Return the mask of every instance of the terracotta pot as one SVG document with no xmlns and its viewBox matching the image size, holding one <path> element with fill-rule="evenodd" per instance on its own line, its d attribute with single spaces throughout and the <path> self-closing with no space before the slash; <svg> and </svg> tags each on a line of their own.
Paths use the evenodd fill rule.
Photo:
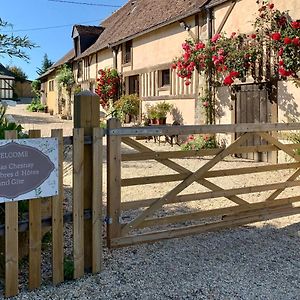
<svg viewBox="0 0 300 300">
<path fill-rule="evenodd" d="M 158 120 L 160 125 L 166 125 L 166 117 L 164 118 L 159 118 L 159 120 Z"/>
</svg>

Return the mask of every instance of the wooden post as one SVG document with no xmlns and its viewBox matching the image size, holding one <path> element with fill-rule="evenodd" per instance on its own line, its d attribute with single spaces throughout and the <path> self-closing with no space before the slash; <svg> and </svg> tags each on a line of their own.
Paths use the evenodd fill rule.
<svg viewBox="0 0 300 300">
<path fill-rule="evenodd" d="M 108 122 L 107 150 L 107 214 L 108 218 L 107 233 L 107 242 L 109 249 L 111 246 L 111 241 L 113 238 L 120 237 L 121 231 L 121 225 L 119 221 L 120 216 L 121 194 L 121 137 L 109 135 L 110 130 L 121 127 L 120 121 L 116 119 L 109 119 Z"/>
<path fill-rule="evenodd" d="M 6 202 L 5 205 L 5 296 L 8 297 L 14 296 L 18 294 L 18 202 Z M 17 131 L 9 131 L 5 133 L 5 139 L 17 139 Z"/>
<path fill-rule="evenodd" d="M 74 129 L 73 134 L 73 245 L 74 267 L 74 278 L 76 279 L 82 277 L 84 274 L 84 236 L 85 238 L 84 229 L 84 129 Z"/>
<path fill-rule="evenodd" d="M 42 237 L 41 214 L 41 199 L 33 199 L 29 201 L 29 289 L 32 290 L 40 287 L 41 281 L 41 241 Z M 29 138 L 40 138 L 41 134 L 40 130 L 29 130 Z"/>
<path fill-rule="evenodd" d="M 84 136 L 92 136 L 93 132 L 93 128 L 99 127 L 100 117 L 100 111 L 99 96 L 89 91 L 83 91 L 75 96 L 74 103 L 74 128 L 84 128 Z M 92 180 L 93 172 L 93 156 L 92 145 L 85 145 L 84 148 L 84 209 L 92 209 L 93 189 L 93 184 Z M 92 265 L 92 220 L 85 220 L 84 225 L 84 264 L 86 269 L 91 271 Z"/>
<path fill-rule="evenodd" d="M 63 129 L 53 129 L 50 136 L 58 138 L 58 195 L 51 198 L 52 207 L 52 275 L 52 280 L 55 285 L 64 281 L 64 250 L 63 211 L 64 190 L 63 189 Z"/>
<path fill-rule="evenodd" d="M 103 248 L 102 239 L 102 180 L 103 148 L 103 128 L 94 128 L 93 133 L 93 189 L 93 202 L 92 221 L 93 247 L 92 268 L 92 272 L 95 273 L 100 272 L 102 268 L 102 252 Z"/>
</svg>

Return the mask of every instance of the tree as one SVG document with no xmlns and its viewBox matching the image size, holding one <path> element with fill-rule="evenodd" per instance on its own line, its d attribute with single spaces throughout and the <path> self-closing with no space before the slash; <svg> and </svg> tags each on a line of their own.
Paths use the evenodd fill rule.
<svg viewBox="0 0 300 300">
<path fill-rule="evenodd" d="M 27 53 L 22 49 L 24 48 L 31 49 L 37 47 L 34 43 L 29 40 L 27 36 L 22 37 L 6 34 L 1 32 L 2 29 L 8 27 L 12 27 L 12 25 L 7 22 L 3 21 L 0 17 L 0 56 L 3 55 L 7 55 L 11 57 L 15 57 L 29 61 L 29 57 Z"/>
<path fill-rule="evenodd" d="M 42 63 L 41 68 L 37 68 L 37 74 L 40 75 L 44 74 L 53 64 L 55 62 L 53 62 L 49 59 L 47 54 L 45 54 L 43 58 L 43 59 Z"/>
<path fill-rule="evenodd" d="M 57 84 L 58 82 L 59 91 L 60 95 L 62 92 L 62 88 L 63 88 L 67 91 L 68 97 L 67 108 L 67 112 L 68 116 L 71 116 L 71 104 L 72 100 L 71 99 L 72 93 L 72 89 L 74 86 L 75 82 L 73 74 L 71 67 L 66 64 L 64 64 L 59 70 L 57 75 L 56 78 Z M 59 106 L 61 106 L 61 102 L 59 99 Z"/>
<path fill-rule="evenodd" d="M 41 94 L 41 81 L 37 79 L 38 80 L 34 80 L 31 84 L 31 87 L 34 94 L 35 94 L 36 98 L 40 98 Z"/>
<path fill-rule="evenodd" d="M 25 73 L 20 67 L 14 66 L 6 66 L 7 69 L 14 74 L 15 80 L 15 81 L 23 83 L 28 77 Z"/>
</svg>

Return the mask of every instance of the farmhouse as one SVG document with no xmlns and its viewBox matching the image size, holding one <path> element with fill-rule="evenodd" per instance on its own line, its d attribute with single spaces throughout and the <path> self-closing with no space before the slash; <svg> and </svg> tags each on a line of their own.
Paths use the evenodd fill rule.
<svg viewBox="0 0 300 300">
<path fill-rule="evenodd" d="M 203 107 L 199 98 L 205 93 L 206 87 L 204 79 L 197 72 L 193 73 L 190 85 L 185 85 L 183 79 L 178 77 L 175 70 L 171 68 L 172 60 L 182 54 L 182 44 L 186 39 L 205 40 L 209 39 L 216 33 L 225 32 L 229 34 L 233 32 L 251 33 L 251 26 L 257 14 L 258 5 L 252 0 L 229 1 L 223 0 L 195 0 L 191 1 L 175 0 L 131 0 L 98 26 L 90 26 L 74 25 L 72 32 L 74 48 L 60 60 L 46 73 L 41 76 L 44 86 L 44 100 L 55 113 L 64 114 L 64 108 L 59 109 L 59 94 L 54 80 L 57 69 L 63 64 L 67 62 L 72 66 L 76 83 L 82 89 L 95 90 L 98 71 L 103 68 L 114 67 L 122 74 L 124 86 L 123 90 L 125 94 L 137 93 L 143 101 L 143 106 L 165 100 L 175 106 L 168 118 L 170 123 L 176 121 L 182 124 L 200 124 L 204 122 Z M 244 82 L 236 82 L 237 87 L 233 98 L 232 90 L 225 87 L 214 89 L 217 109 L 215 122 L 219 124 L 229 123 L 258 122 L 272 122 L 295 121 L 300 117 L 297 100 L 299 91 L 291 81 L 277 81 L 274 89 L 270 92 L 270 88 L 264 80 L 257 84 L 248 79 Z M 298 0 L 285 1 L 273 0 L 275 7 L 282 11 L 289 10 L 290 15 L 295 19 L 300 17 L 300 4 Z"/>
<path fill-rule="evenodd" d="M 15 79 L 13 73 L 11 72 L 7 69 L 0 63 L 0 100 L 3 99 L 12 99 L 13 97 L 13 87 Z"/>
</svg>

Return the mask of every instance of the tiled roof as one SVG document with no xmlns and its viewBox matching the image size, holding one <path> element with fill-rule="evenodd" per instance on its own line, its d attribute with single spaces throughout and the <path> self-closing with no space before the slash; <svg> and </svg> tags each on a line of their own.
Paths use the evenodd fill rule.
<svg viewBox="0 0 300 300">
<path fill-rule="evenodd" d="M 0 72 L 1 78 L 14 78 L 14 74 L 6 68 L 0 63 Z"/>
<path fill-rule="evenodd" d="M 129 38 L 158 27 L 180 18 L 195 14 L 201 10 L 208 0 L 130 0 L 121 8 L 114 13 L 101 24 L 105 29 L 94 44 L 81 54 L 78 58 L 83 57 L 96 52 L 113 44 L 120 42 L 125 39 Z"/>
<path fill-rule="evenodd" d="M 64 64 L 65 63 L 69 62 L 71 60 L 75 57 L 75 53 L 74 49 L 72 49 L 68 52 L 60 59 L 51 66 L 51 68 L 54 68 Z"/>
<path fill-rule="evenodd" d="M 208 8 L 216 6 L 221 4 L 225 2 L 227 2 L 230 0 L 211 0 L 207 5 Z"/>
<path fill-rule="evenodd" d="M 74 49 L 71 49 L 70 51 L 66 53 L 63 57 L 56 62 L 44 73 L 40 76 L 37 78 L 40 79 L 52 73 L 55 69 L 56 68 L 64 64 L 65 63 L 69 62 L 71 60 L 75 57 L 75 53 Z"/>
<path fill-rule="evenodd" d="M 74 25 L 74 29 L 75 27 L 79 35 L 86 35 L 84 34 L 91 35 L 100 35 L 102 33 L 103 29 L 102 27 L 98 26 L 90 26 L 78 25 Z"/>
</svg>

